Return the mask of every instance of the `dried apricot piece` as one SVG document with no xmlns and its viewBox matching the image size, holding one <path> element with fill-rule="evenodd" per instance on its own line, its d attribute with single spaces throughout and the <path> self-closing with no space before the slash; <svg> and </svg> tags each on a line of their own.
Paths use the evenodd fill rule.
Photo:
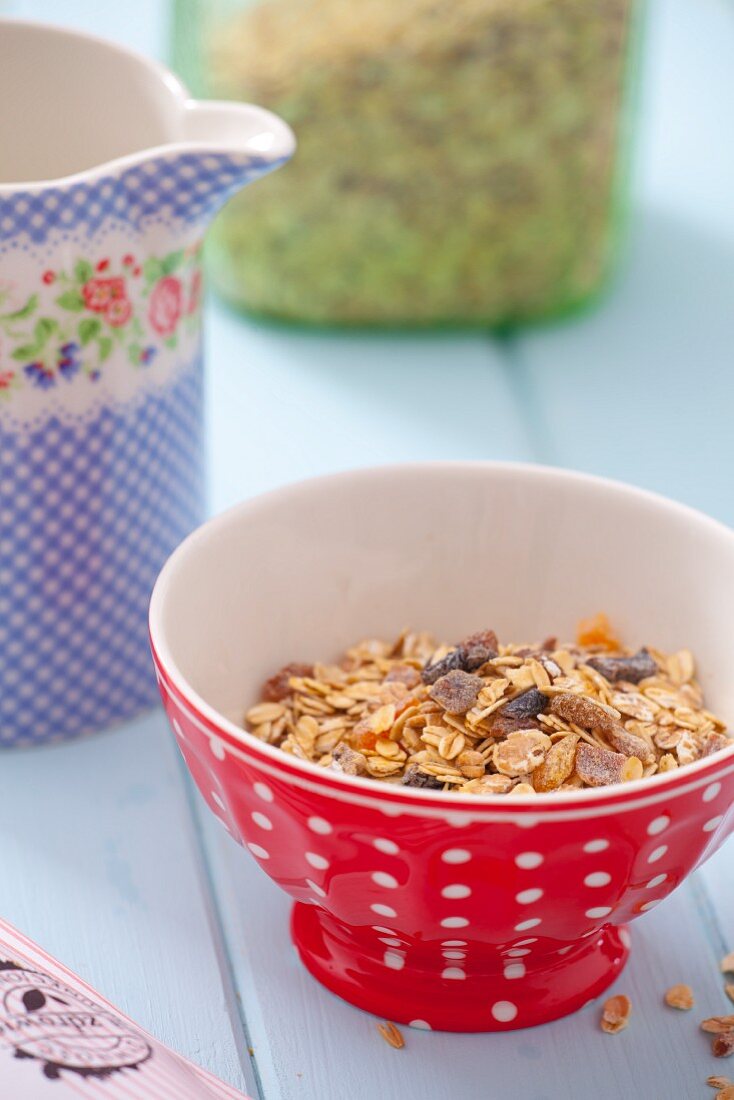
<svg viewBox="0 0 734 1100">
<path fill-rule="evenodd" d="M 568 735 L 551 746 L 542 764 L 533 771 L 532 780 L 534 789 L 538 792 L 544 792 L 557 789 L 574 772 L 576 749 L 579 739 L 577 735 Z"/>
<path fill-rule="evenodd" d="M 676 1009 L 684 1011 L 690 1010 L 694 1004 L 693 992 L 690 986 L 686 984 L 680 983 L 674 985 L 667 990 L 664 996 L 665 1003 L 669 1006 Z"/>
<path fill-rule="evenodd" d="M 636 684 L 645 678 L 655 676 L 658 671 L 658 667 L 654 659 L 647 649 L 643 647 L 636 653 L 632 655 L 615 657 L 601 656 L 591 658 L 586 662 L 610 682 L 624 681 Z"/>
<path fill-rule="evenodd" d="M 449 672 L 431 685 L 429 692 L 430 697 L 439 704 L 450 714 L 462 714 L 469 710 L 475 703 L 478 695 L 484 684 L 481 678 L 458 669 Z"/>
<path fill-rule="evenodd" d="M 292 691 L 290 684 L 292 678 L 312 677 L 314 672 L 313 665 L 294 662 L 286 665 L 265 682 L 262 692 L 262 699 L 266 702 L 279 702 L 291 695 Z"/>
<path fill-rule="evenodd" d="M 620 648 L 620 642 L 614 633 L 608 618 L 605 613 L 601 612 L 591 619 L 581 620 L 577 627 L 577 641 L 580 646 L 599 646 L 609 650 L 616 650 Z"/>
<path fill-rule="evenodd" d="M 631 1002 L 625 994 L 618 994 L 607 999 L 604 1003 L 600 1025 L 602 1030 L 610 1034 L 615 1034 L 627 1027 L 631 1013 Z"/>
</svg>

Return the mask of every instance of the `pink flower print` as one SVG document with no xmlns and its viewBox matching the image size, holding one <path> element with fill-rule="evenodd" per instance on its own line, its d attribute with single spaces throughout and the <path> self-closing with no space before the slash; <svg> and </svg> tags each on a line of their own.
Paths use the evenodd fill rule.
<svg viewBox="0 0 734 1100">
<path fill-rule="evenodd" d="M 9 389 L 12 384 L 15 377 L 15 372 L 12 370 L 7 370 L 3 371 L 0 371 L 0 391 Z"/>
<path fill-rule="evenodd" d="M 91 278 L 82 288 L 82 294 L 87 308 L 95 312 L 105 312 L 112 301 L 126 298 L 125 284 L 123 278 Z"/>
<path fill-rule="evenodd" d="M 132 312 L 132 306 L 130 302 L 127 298 L 118 298 L 110 301 L 105 311 L 105 318 L 109 325 L 115 327 L 123 326 L 130 319 Z"/>
<path fill-rule="evenodd" d="M 195 313 L 199 306 L 201 297 L 202 281 L 202 276 L 201 269 L 197 268 L 194 272 L 191 282 L 187 307 L 186 311 L 188 315 Z"/>
<path fill-rule="evenodd" d="M 182 313 L 182 285 L 178 278 L 168 275 L 160 279 L 155 286 L 151 294 L 148 314 L 151 325 L 162 336 L 171 336 Z"/>
</svg>

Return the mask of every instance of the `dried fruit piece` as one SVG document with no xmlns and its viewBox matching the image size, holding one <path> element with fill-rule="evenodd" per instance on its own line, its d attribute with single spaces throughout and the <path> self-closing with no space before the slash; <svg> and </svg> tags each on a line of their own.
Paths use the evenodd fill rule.
<svg viewBox="0 0 734 1100">
<path fill-rule="evenodd" d="M 402 1049 L 405 1045 L 404 1037 L 395 1024 L 387 1020 L 384 1024 L 378 1024 L 377 1029 L 386 1042 L 395 1049 Z"/>
<path fill-rule="evenodd" d="M 443 783 L 433 775 L 428 774 L 422 771 L 418 765 L 410 765 L 405 771 L 401 781 L 402 784 L 410 787 L 432 789 L 442 789 Z"/>
<path fill-rule="evenodd" d="M 610 682 L 624 681 L 636 684 L 645 678 L 655 676 L 659 668 L 647 649 L 643 647 L 635 654 L 628 656 L 612 657 L 602 656 L 590 658 L 587 663 Z"/>
<path fill-rule="evenodd" d="M 495 746 L 492 759 L 495 767 L 501 774 L 514 777 L 527 775 L 542 764 L 552 744 L 548 736 L 536 730 L 523 730 L 510 733 L 505 740 Z"/>
<path fill-rule="evenodd" d="M 360 752 L 356 751 L 345 744 L 341 743 L 332 750 L 332 760 L 331 767 L 336 770 L 348 775 L 365 775 L 367 772 L 367 758 Z"/>
<path fill-rule="evenodd" d="M 734 974 L 734 952 L 730 952 L 720 961 L 720 969 L 722 973 L 726 974 L 730 973 Z"/>
<path fill-rule="evenodd" d="M 601 1029 L 610 1034 L 615 1034 L 627 1027 L 631 1013 L 631 1003 L 628 997 L 622 994 L 618 994 L 609 998 L 604 1002 L 601 1020 Z"/>
<path fill-rule="evenodd" d="M 712 1052 L 716 1057 L 730 1057 L 734 1052 L 734 1031 L 727 1031 L 714 1037 L 711 1044 Z"/>
<path fill-rule="evenodd" d="M 580 727 L 601 735 L 608 740 L 614 750 L 626 756 L 636 757 L 647 764 L 655 761 L 655 755 L 650 745 L 642 738 L 630 732 L 611 714 L 600 705 L 583 696 L 566 692 L 555 695 L 551 700 L 549 710 L 554 714 Z"/>
<path fill-rule="evenodd" d="M 393 666 L 388 672 L 385 678 L 385 683 L 391 683 L 395 682 L 402 683 L 410 689 L 417 687 L 421 680 L 421 675 L 418 670 L 408 665 L 399 664 Z"/>
<path fill-rule="evenodd" d="M 620 643 L 617 637 L 615 636 L 608 618 L 605 613 L 600 613 L 590 619 L 580 621 L 577 627 L 577 641 L 580 646 L 600 646 L 608 650 L 616 650 L 620 648 Z"/>
<path fill-rule="evenodd" d="M 585 696 L 568 692 L 555 694 L 550 701 L 549 712 L 584 729 L 605 734 L 619 726 L 617 719 L 602 707 Z"/>
<path fill-rule="evenodd" d="M 570 735 L 562 738 L 551 746 L 542 764 L 535 769 L 532 776 L 533 787 L 538 792 L 544 792 L 557 789 L 574 772 L 576 749 L 579 739 L 577 735 Z"/>
<path fill-rule="evenodd" d="M 438 661 L 431 663 L 427 663 L 421 671 L 421 678 L 424 683 L 430 685 L 435 683 L 439 679 L 453 670 L 464 669 L 465 653 L 459 646 L 449 652 L 447 655 Z"/>
<path fill-rule="evenodd" d="M 704 758 L 731 746 L 732 744 L 732 739 L 726 735 L 716 732 L 712 732 L 707 735 L 703 742 L 701 749 L 701 757 Z"/>
<path fill-rule="evenodd" d="M 607 739 L 613 749 L 628 757 L 635 757 L 641 760 L 643 764 L 655 763 L 656 757 L 654 751 L 646 740 L 627 730 L 621 724 L 606 734 Z"/>
<path fill-rule="evenodd" d="M 613 752 L 596 745 L 581 741 L 576 748 L 575 767 L 576 772 L 587 785 L 595 787 L 618 783 L 640 777 L 642 773 L 642 764 L 638 758 L 627 758 L 622 754 Z"/>
<path fill-rule="evenodd" d="M 703 1031 L 710 1033 L 721 1033 L 734 1031 L 734 1015 L 728 1015 L 724 1016 L 716 1016 L 710 1017 L 702 1021 L 700 1026 Z"/>
<path fill-rule="evenodd" d="M 294 662 L 286 665 L 266 681 L 262 690 L 262 699 L 267 702 L 280 702 L 293 693 L 290 684 L 291 678 L 313 677 L 314 671 L 313 665 Z"/>
<path fill-rule="evenodd" d="M 461 641 L 458 648 L 464 652 L 464 662 L 461 668 L 470 672 L 480 668 L 484 663 L 498 656 L 498 641 L 495 632 L 491 630 L 486 630 L 474 633 Z"/>
<path fill-rule="evenodd" d="M 535 686 L 523 692 L 504 705 L 498 712 L 502 717 L 510 717 L 523 720 L 536 717 L 545 710 L 548 704 L 548 697 Z"/>
<path fill-rule="evenodd" d="M 432 684 L 429 693 L 430 697 L 439 704 L 450 714 L 462 714 L 469 710 L 474 704 L 480 691 L 484 685 L 481 678 L 458 669 L 451 671 Z"/>
<path fill-rule="evenodd" d="M 681 983 L 672 986 L 666 992 L 664 996 L 665 1003 L 669 1006 L 676 1009 L 686 1011 L 691 1009 L 694 1004 L 693 992 L 690 986 Z"/>
</svg>

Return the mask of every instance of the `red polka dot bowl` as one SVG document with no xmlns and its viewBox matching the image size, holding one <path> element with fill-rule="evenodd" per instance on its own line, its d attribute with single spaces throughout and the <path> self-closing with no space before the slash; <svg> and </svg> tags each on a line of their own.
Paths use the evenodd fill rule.
<svg viewBox="0 0 734 1100">
<path fill-rule="evenodd" d="M 165 565 L 152 597 L 150 619 L 153 652 L 167 716 L 192 775 L 213 812 L 295 902 L 290 931 L 306 968 L 330 990 L 372 1013 L 417 1027 L 462 1031 L 501 1030 L 539 1024 L 572 1011 L 597 995 L 620 973 L 631 945 L 627 925 L 663 900 L 734 829 L 734 748 L 662 776 L 589 791 L 518 797 L 455 795 L 412 789 L 320 769 L 254 739 L 241 726 L 266 677 L 289 660 L 333 659 L 359 638 L 394 636 L 407 625 L 450 641 L 487 626 L 509 641 L 573 635 L 577 619 L 603 608 L 629 643 L 693 649 L 710 707 L 723 715 L 734 715 L 734 533 L 702 515 L 641 490 L 564 471 L 503 464 L 430 464 L 357 471 L 294 485 L 245 503 L 204 525 L 184 542 Z"/>
</svg>

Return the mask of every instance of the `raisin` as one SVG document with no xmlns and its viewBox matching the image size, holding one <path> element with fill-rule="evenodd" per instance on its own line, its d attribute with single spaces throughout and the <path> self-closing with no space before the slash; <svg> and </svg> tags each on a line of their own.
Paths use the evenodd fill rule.
<svg viewBox="0 0 734 1100">
<path fill-rule="evenodd" d="M 416 669 L 408 665 L 399 664 L 392 667 L 385 677 L 385 683 L 389 683 L 396 682 L 404 684 L 409 689 L 417 686 L 421 681 L 421 675 Z"/>
<path fill-rule="evenodd" d="M 499 713 L 504 717 L 510 717 L 516 719 L 534 718 L 545 710 L 549 700 L 538 688 L 531 688 L 511 700 L 500 709 Z"/>
<path fill-rule="evenodd" d="M 646 648 L 642 648 L 635 655 L 618 657 L 609 657 L 601 656 L 590 658 L 587 663 L 609 681 L 613 683 L 621 680 L 637 684 L 643 679 L 656 675 L 658 670 L 656 662 Z"/>
<path fill-rule="evenodd" d="M 448 653 L 445 657 L 438 661 L 431 663 L 427 663 L 422 670 L 421 675 L 423 682 L 430 685 L 435 683 L 440 678 L 453 670 L 464 669 L 464 663 L 466 655 L 461 647 L 457 647 Z"/>
<path fill-rule="evenodd" d="M 263 687 L 262 700 L 269 702 L 279 702 L 291 695 L 290 678 L 312 677 L 314 671 L 313 666 L 301 663 L 289 663 L 266 681 Z"/>
<path fill-rule="evenodd" d="M 462 714 L 468 711 L 474 704 L 480 691 L 484 685 L 481 678 L 470 674 L 459 669 L 454 669 L 433 683 L 429 691 L 430 697 L 444 708 L 449 714 Z"/>
<path fill-rule="evenodd" d="M 493 713 L 484 721 L 490 735 L 496 738 L 504 737 L 518 730 L 540 730 L 543 726 L 534 718 L 524 718 L 503 715 L 499 709 Z"/>
<path fill-rule="evenodd" d="M 435 776 L 422 772 L 417 765 L 411 765 L 405 771 L 401 780 L 401 784 L 411 787 L 431 789 L 441 789 L 444 783 Z"/>
<path fill-rule="evenodd" d="M 466 671 L 471 672 L 479 668 L 488 661 L 498 656 L 498 643 L 496 633 L 490 629 L 472 634 L 460 642 L 458 648 L 464 651 L 464 662 L 461 667 Z"/>
</svg>

